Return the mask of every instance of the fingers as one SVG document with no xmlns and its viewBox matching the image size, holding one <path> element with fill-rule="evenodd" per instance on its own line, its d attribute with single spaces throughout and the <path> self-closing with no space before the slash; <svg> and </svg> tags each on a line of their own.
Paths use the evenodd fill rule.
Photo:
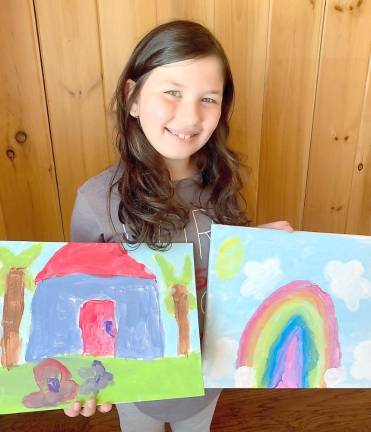
<svg viewBox="0 0 371 432">
<path fill-rule="evenodd" d="M 80 413 L 81 409 L 81 405 L 80 402 L 75 402 L 70 408 L 66 409 L 64 409 L 64 412 L 67 416 L 72 417 L 77 417 Z"/>
<path fill-rule="evenodd" d="M 80 413 L 82 415 L 85 417 L 89 417 L 95 414 L 96 410 L 96 401 L 95 399 L 91 399 L 86 401 L 84 406 Z"/>
<path fill-rule="evenodd" d="M 112 408 L 112 404 L 108 403 L 104 403 L 104 404 L 98 406 L 97 408 L 100 412 L 105 413 L 110 412 Z"/>
<path fill-rule="evenodd" d="M 277 223 L 277 227 L 275 229 L 283 230 L 289 232 L 293 232 L 294 230 L 290 224 L 289 222 L 285 221 L 278 221 Z"/>
<path fill-rule="evenodd" d="M 285 221 L 274 221 L 276 222 L 266 223 L 268 224 L 259 225 L 259 228 L 265 228 L 272 229 L 283 230 L 289 232 L 293 232 L 294 230 L 291 226 L 289 222 Z"/>
<path fill-rule="evenodd" d="M 112 408 L 112 404 L 108 403 L 105 403 L 97 407 L 96 399 L 91 399 L 86 401 L 83 409 L 80 402 L 76 402 L 69 408 L 64 410 L 65 414 L 70 417 L 76 417 L 80 414 L 85 417 L 89 417 L 95 414 L 97 410 L 102 413 L 108 413 Z"/>
</svg>

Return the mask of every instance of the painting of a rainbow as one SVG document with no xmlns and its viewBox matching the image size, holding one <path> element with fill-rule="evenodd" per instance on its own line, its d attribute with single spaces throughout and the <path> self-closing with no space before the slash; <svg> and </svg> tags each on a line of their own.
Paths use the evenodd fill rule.
<svg viewBox="0 0 371 432">
<path fill-rule="evenodd" d="M 219 388 L 302 388 L 371 387 L 371 237 L 361 236 L 300 232 L 289 233 L 275 230 L 212 225 L 207 304 L 207 315 L 203 351 L 204 387 Z"/>
<path fill-rule="evenodd" d="M 124 245 L 113 243 L 50 243 L 1 241 L 0 246 L 0 414 L 16 412 L 66 408 L 75 400 L 84 401 L 94 396 L 98 402 L 128 402 L 198 396 L 204 394 L 202 375 L 192 244 L 178 244 L 163 252 L 154 251 L 143 245 L 129 251 Z"/>
</svg>

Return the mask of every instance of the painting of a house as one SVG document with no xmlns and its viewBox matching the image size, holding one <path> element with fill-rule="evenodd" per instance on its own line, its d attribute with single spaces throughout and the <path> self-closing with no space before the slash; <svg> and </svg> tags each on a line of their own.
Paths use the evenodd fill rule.
<svg viewBox="0 0 371 432">
<path fill-rule="evenodd" d="M 158 285 L 155 275 L 148 271 L 143 264 L 138 263 L 117 244 L 108 243 L 101 245 L 82 244 L 77 245 L 67 244 L 56 253 L 35 279 L 36 285 L 32 308 L 32 318 L 30 336 L 26 354 L 26 361 L 36 361 L 42 358 L 68 354 L 87 354 L 97 356 L 115 356 L 125 358 L 135 358 L 152 359 L 164 356 L 164 332 L 160 314 Z M 90 260 L 93 254 L 95 261 Z"/>
<path fill-rule="evenodd" d="M 82 402 L 93 397 L 99 402 L 130 402 L 199 396 L 204 394 L 201 361 L 192 244 L 174 244 L 169 251 L 154 251 L 144 244 L 127 251 L 126 245 L 103 243 L 53 243 L 0 241 L 0 414 L 69 407 L 76 398 Z"/>
</svg>

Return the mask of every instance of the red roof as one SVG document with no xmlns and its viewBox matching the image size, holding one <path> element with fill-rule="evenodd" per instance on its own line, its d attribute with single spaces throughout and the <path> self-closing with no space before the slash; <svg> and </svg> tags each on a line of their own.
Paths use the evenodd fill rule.
<svg viewBox="0 0 371 432">
<path fill-rule="evenodd" d="M 143 264 L 136 261 L 117 243 L 68 243 L 56 252 L 38 274 L 35 280 L 37 284 L 39 281 L 54 277 L 75 274 L 86 274 L 100 276 L 125 276 L 149 279 L 153 279 L 157 278 Z"/>
</svg>

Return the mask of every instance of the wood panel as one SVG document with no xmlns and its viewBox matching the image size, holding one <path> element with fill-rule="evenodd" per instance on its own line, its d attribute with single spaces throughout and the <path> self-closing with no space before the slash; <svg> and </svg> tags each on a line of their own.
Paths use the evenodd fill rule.
<svg viewBox="0 0 371 432">
<path fill-rule="evenodd" d="M 63 240 L 63 233 L 50 137 L 40 61 L 39 50 L 32 0 L 15 0 L 11 2 L 1 0 L 0 7 L 2 12 L 0 16 L 0 56 L 1 60 L 0 77 L 0 166 L 1 179 L 0 198 L 0 237 L 11 240 Z M 25 133 L 18 138 L 19 142 L 15 139 L 17 132 Z"/>
<path fill-rule="evenodd" d="M 194 20 L 201 23 L 206 26 L 213 32 L 214 26 L 214 0 L 156 0 L 157 10 L 157 20 L 159 24 L 168 21 L 175 19 L 183 19 Z"/>
<path fill-rule="evenodd" d="M 40 37 L 41 52 L 43 61 L 46 92 L 50 117 L 50 127 L 52 136 L 64 226 L 69 230 L 70 217 L 77 189 L 86 179 L 98 173 L 110 164 L 109 144 L 106 135 L 105 113 L 101 66 L 98 25 L 96 4 L 94 0 L 79 1 L 71 0 L 35 0 L 35 5 Z"/>
<path fill-rule="evenodd" d="M 62 220 L 67 235 L 77 186 L 118 159 L 114 148 L 113 112 L 109 113 L 110 102 L 119 75 L 137 41 L 157 23 L 178 18 L 193 19 L 208 26 L 223 44 L 230 59 L 236 86 L 236 102 L 231 124 L 231 143 L 251 169 L 251 176 L 244 190 L 253 224 L 286 218 L 298 229 L 371 234 L 370 113 L 370 85 L 366 84 L 371 42 L 371 1 L 362 0 L 230 0 L 85 0 L 16 0 L 10 3 L 0 0 L 5 7 L 1 19 L 1 57 L 4 65 L 1 70 L 0 187 L 0 238 L 63 240 Z M 13 137 L 18 130 L 25 130 L 28 138 L 24 144 L 17 143 Z"/>
<path fill-rule="evenodd" d="M 362 110 L 360 131 L 358 139 L 357 150 L 353 172 L 353 179 L 348 212 L 347 217 L 347 221 L 346 232 L 350 233 L 365 234 L 371 234 L 371 51 L 370 53 L 368 75 L 365 91 L 363 108 Z"/>
<path fill-rule="evenodd" d="M 3 214 L 3 212 L 1 206 L 0 207 L 0 239 L 7 239 L 6 231 L 5 220 Z"/>
<path fill-rule="evenodd" d="M 308 1 L 272 0 L 269 34 L 268 64 L 263 116 L 263 125 L 260 160 L 258 212 L 258 222 L 262 223 L 279 219 L 289 220 L 297 230 L 301 225 L 312 124 L 314 102 L 324 7 L 324 1 Z"/>
<path fill-rule="evenodd" d="M 345 232 L 357 144 L 361 119 L 371 42 L 370 24 L 371 20 L 371 1 L 345 1 L 329 0 L 327 3 L 322 50 L 311 147 L 303 226 L 304 230 L 335 232 Z"/>
<path fill-rule="evenodd" d="M 264 389 L 248 390 L 235 389 L 224 390 L 218 402 L 211 427 L 211 432 L 331 432 L 335 431 L 344 432 L 364 432 L 370 430 L 371 420 L 371 389 L 308 389 L 304 390 L 282 389 Z M 27 430 L 29 432 L 121 432 L 117 412 L 115 408 L 110 413 L 104 414 L 98 413 L 90 418 L 79 417 L 75 418 L 66 418 L 62 410 L 54 411 L 0 416 L 0 431 L 5 432 L 10 432 Z M 166 432 L 170 432 L 170 428 L 166 428 Z"/>
<path fill-rule="evenodd" d="M 146 0 L 113 0 L 109 2 L 102 0 L 98 0 L 98 14 L 100 34 L 100 44 L 101 48 L 105 106 L 106 110 L 106 117 L 110 149 L 110 159 L 112 163 L 116 161 L 119 155 L 115 151 L 115 114 L 110 106 L 114 92 L 116 88 L 118 79 L 135 46 L 144 34 L 156 25 L 156 3 L 153 1 L 149 2 Z"/>
<path fill-rule="evenodd" d="M 253 226 L 256 222 L 256 213 L 258 193 L 258 182 L 264 87 L 268 31 L 269 11 L 269 0 L 236 0 L 228 2 L 221 0 L 215 0 L 215 34 L 222 44 L 230 61 L 233 74 L 236 93 L 234 110 L 231 122 L 231 132 L 230 141 L 231 145 L 241 156 L 243 163 L 249 167 L 249 177 L 244 186 L 243 193 L 247 201 L 250 220 L 251 218 Z"/>
</svg>

